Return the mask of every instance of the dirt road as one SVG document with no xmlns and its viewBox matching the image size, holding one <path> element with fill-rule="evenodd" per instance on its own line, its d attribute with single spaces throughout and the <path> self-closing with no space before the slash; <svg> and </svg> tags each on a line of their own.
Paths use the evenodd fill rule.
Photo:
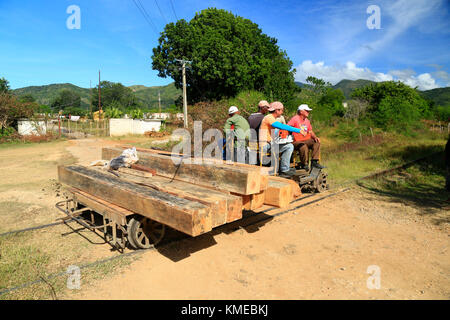
<svg viewBox="0 0 450 320">
<path fill-rule="evenodd" d="M 449 224 L 444 222 L 436 226 L 431 215 L 424 215 L 423 209 L 407 205 L 396 199 L 376 195 L 355 187 L 350 191 L 311 206 L 292 211 L 257 227 L 242 229 L 228 234 L 220 229 L 199 237 L 186 239 L 179 243 L 166 246 L 154 251 L 143 253 L 141 258 L 119 273 L 104 280 L 91 283 L 66 297 L 70 299 L 450 299 L 450 279 Z M 96 141 L 78 140 L 67 149 L 83 163 L 98 159 L 100 144 Z M 434 213 L 449 218 L 448 210 L 444 209 Z M 377 286 L 377 278 L 381 288 L 368 289 L 368 283 Z"/>
</svg>

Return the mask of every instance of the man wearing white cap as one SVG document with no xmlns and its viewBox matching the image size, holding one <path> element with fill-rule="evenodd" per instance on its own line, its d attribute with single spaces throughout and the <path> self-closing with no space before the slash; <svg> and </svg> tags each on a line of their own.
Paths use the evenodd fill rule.
<svg viewBox="0 0 450 320">
<path fill-rule="evenodd" d="M 320 152 L 320 140 L 315 134 L 312 129 L 312 127 L 308 118 L 309 112 L 313 110 L 306 104 L 303 104 L 298 107 L 297 115 L 292 118 L 287 124 L 300 129 L 300 133 L 294 133 L 294 143 L 293 143 L 295 150 L 298 150 L 300 157 L 300 163 L 297 169 L 304 169 L 309 171 L 308 160 L 308 155 L 309 149 L 312 149 L 312 156 L 311 165 L 320 169 L 325 168 L 319 164 Z"/>
<path fill-rule="evenodd" d="M 234 151 L 235 157 L 234 157 L 237 162 L 246 163 L 246 148 L 249 137 L 250 132 L 250 128 L 249 124 L 245 118 L 240 115 L 239 109 L 235 106 L 231 106 L 228 111 L 229 117 L 226 122 L 224 126 L 224 130 L 227 137 L 231 137 Z M 231 147 L 227 142 L 227 150 L 230 151 Z"/>
</svg>

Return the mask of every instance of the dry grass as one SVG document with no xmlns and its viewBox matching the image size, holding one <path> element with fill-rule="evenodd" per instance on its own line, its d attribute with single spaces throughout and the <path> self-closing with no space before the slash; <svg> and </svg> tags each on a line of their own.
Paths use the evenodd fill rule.
<svg viewBox="0 0 450 320">
<path fill-rule="evenodd" d="M 111 252 L 111 246 L 105 243 L 101 238 L 89 231 L 73 232 L 68 226 L 59 225 L 53 227 L 0 237 L 0 291 L 34 281 L 44 279 L 53 274 L 61 273 L 63 275 L 0 296 L 0 299 L 53 299 L 67 294 L 65 272 L 70 265 L 82 265 L 108 257 L 119 255 L 117 251 Z M 68 141 L 58 141 L 40 144 L 12 144 L 0 148 L 0 182 L 0 218 L 2 222 L 0 229 L 1 233 L 54 222 L 63 215 L 54 207 L 56 202 L 62 200 L 62 193 L 57 180 L 57 165 L 74 163 L 78 160 L 66 151 Z M 120 259 L 113 262 L 84 270 L 82 274 L 82 284 L 87 285 L 96 278 L 102 277 L 112 270 L 112 266 L 119 266 L 132 260 Z M 73 223 L 69 224 L 75 228 L 81 227 Z"/>
</svg>

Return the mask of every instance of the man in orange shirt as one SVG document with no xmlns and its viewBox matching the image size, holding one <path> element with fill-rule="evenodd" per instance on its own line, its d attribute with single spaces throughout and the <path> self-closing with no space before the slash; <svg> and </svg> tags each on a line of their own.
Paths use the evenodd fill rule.
<svg viewBox="0 0 450 320">
<path fill-rule="evenodd" d="M 294 143 L 293 143 L 295 150 L 298 150 L 300 157 L 300 167 L 296 167 L 299 169 L 304 169 L 309 172 L 308 159 L 308 155 L 309 149 L 312 149 L 312 155 L 311 166 L 321 169 L 325 168 L 319 164 L 320 150 L 320 140 L 313 131 L 308 117 L 311 110 L 306 104 L 303 104 L 298 107 L 297 115 L 292 118 L 287 124 L 291 126 L 300 129 L 300 133 L 293 133 L 294 139 Z"/>
</svg>

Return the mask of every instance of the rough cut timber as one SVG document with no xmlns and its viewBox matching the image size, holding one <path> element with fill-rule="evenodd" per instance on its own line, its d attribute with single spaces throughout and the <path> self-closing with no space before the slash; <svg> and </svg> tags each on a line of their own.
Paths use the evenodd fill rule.
<svg viewBox="0 0 450 320">
<path fill-rule="evenodd" d="M 103 200 L 107 201 L 131 211 L 142 215 L 192 236 L 196 236 L 209 231 L 212 229 L 212 217 L 210 207 L 200 203 L 177 197 L 173 195 L 150 188 L 125 181 L 109 173 L 104 173 L 81 166 L 58 166 L 58 176 L 60 182 L 71 187 L 79 189 Z"/>
<path fill-rule="evenodd" d="M 254 210 L 259 208 L 263 206 L 264 204 L 265 198 L 265 194 L 266 190 L 264 190 L 259 193 L 250 195 L 244 195 L 234 194 L 234 195 L 243 197 L 242 198 L 242 209 L 245 210 Z"/>
<path fill-rule="evenodd" d="M 242 218 L 242 197 L 236 196 L 209 189 L 185 182 L 158 176 L 154 176 L 149 178 L 143 177 L 139 177 L 128 172 L 119 172 L 119 178 L 123 179 L 127 181 L 149 187 L 159 191 L 164 192 L 189 200 L 199 202 L 210 207 L 211 208 L 212 222 L 212 226 L 213 228 Z"/>
<path fill-rule="evenodd" d="M 276 180 L 271 180 L 269 177 L 269 184 L 267 189 L 265 193 L 265 197 L 264 204 L 282 208 L 288 207 L 292 199 L 292 188 L 290 183 Z"/>
<path fill-rule="evenodd" d="M 274 181 L 278 181 L 290 184 L 292 189 L 292 197 L 291 201 L 300 197 L 301 197 L 302 193 L 301 189 L 297 181 L 290 179 L 283 178 L 278 176 L 269 176 L 268 179 Z"/>
<path fill-rule="evenodd" d="M 139 159 L 138 164 L 156 170 L 157 175 L 164 176 L 173 179 L 190 182 L 199 185 L 237 193 L 247 195 L 261 192 L 261 172 L 255 168 L 250 170 L 239 166 L 225 165 L 220 165 L 210 162 L 195 163 L 192 159 L 184 159 L 176 157 L 171 157 L 149 152 L 138 152 Z M 120 155 L 124 150 L 120 148 L 103 148 L 102 153 L 102 158 L 106 160 L 110 160 Z"/>
<path fill-rule="evenodd" d="M 273 169 L 269 167 L 258 166 L 222 160 L 211 158 L 205 158 L 201 160 L 205 162 L 213 163 L 222 167 L 225 166 L 231 166 L 241 168 L 245 169 L 243 170 L 258 171 L 260 174 L 260 180 L 261 178 L 260 187 L 260 191 L 264 191 L 267 187 L 268 183 L 269 172 Z M 167 156 L 175 155 L 182 156 L 182 154 L 173 154 L 169 151 L 164 151 L 152 149 L 140 148 L 136 148 L 137 151 L 150 153 L 154 153 Z M 129 148 L 129 146 L 118 146 L 123 150 Z M 196 158 L 191 158 L 195 161 Z"/>
<path fill-rule="evenodd" d="M 204 158 L 209 161 L 221 164 L 231 165 L 235 166 L 244 167 L 251 169 L 255 169 L 256 167 L 257 166 L 253 165 L 241 163 L 229 161 L 216 159 L 214 158 Z M 178 153 L 173 153 L 169 151 L 145 148 L 136 148 L 137 151 L 154 153 L 168 156 L 175 155 L 182 156 L 182 154 Z M 273 168 L 267 167 L 258 167 L 261 173 L 267 176 L 272 169 Z M 121 148 L 123 150 L 134 147 L 130 145 L 123 145 L 121 146 L 117 146 L 117 148 Z"/>
</svg>

